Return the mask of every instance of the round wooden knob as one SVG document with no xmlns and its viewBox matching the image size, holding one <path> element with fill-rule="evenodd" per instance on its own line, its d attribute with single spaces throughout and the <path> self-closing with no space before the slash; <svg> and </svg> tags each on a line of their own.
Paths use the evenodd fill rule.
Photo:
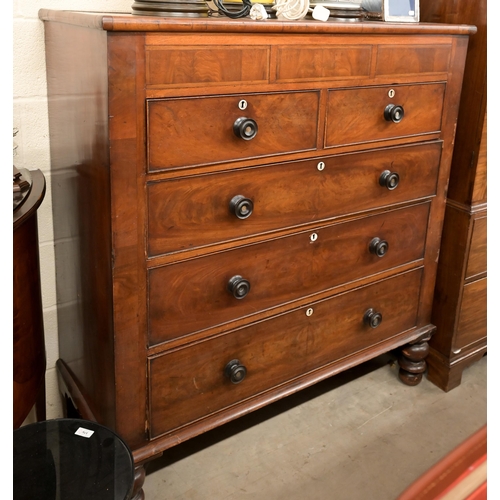
<svg viewBox="0 0 500 500">
<path fill-rule="evenodd" d="M 377 237 L 376 237 L 371 240 L 371 241 L 369 245 L 369 249 L 370 253 L 371 253 L 378 256 L 379 257 L 383 257 L 387 252 L 389 247 L 388 242 Z"/>
<path fill-rule="evenodd" d="M 253 119 L 245 117 L 240 117 L 234 122 L 233 126 L 233 130 L 236 136 L 245 140 L 251 140 L 257 135 L 258 129 L 257 123 Z"/>
<path fill-rule="evenodd" d="M 404 110 L 402 106 L 393 104 L 388 104 L 390 105 L 387 105 L 384 111 L 384 117 L 386 121 L 391 121 L 394 123 L 398 123 L 403 119 L 404 115 Z"/>
<path fill-rule="evenodd" d="M 229 292 L 237 299 L 243 299 L 248 293 L 250 289 L 250 283 L 248 280 L 244 279 L 240 275 L 236 275 L 231 278 L 228 283 L 227 287 Z"/>
<path fill-rule="evenodd" d="M 247 372 L 246 367 L 242 365 L 238 359 L 233 359 L 225 366 L 224 371 L 224 375 L 234 384 L 238 384 L 244 380 L 246 376 Z"/>
<path fill-rule="evenodd" d="M 372 328 L 376 328 L 381 324 L 382 320 L 382 313 L 375 311 L 372 307 L 365 312 L 363 319 L 364 323 Z"/>
<path fill-rule="evenodd" d="M 239 219 L 246 219 L 252 214 L 253 210 L 253 203 L 251 199 L 247 198 L 242 195 L 236 195 L 231 199 L 229 207 L 231 212 Z"/>
<path fill-rule="evenodd" d="M 389 190 L 393 190 L 397 188 L 400 179 L 398 174 L 396 172 L 392 172 L 388 170 L 386 170 L 380 175 L 379 180 L 379 184 L 384 187 L 385 187 Z"/>
</svg>

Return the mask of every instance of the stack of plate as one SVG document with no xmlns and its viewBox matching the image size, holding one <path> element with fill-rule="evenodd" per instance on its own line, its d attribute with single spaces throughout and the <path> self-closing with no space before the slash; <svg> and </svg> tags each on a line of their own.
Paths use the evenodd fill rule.
<svg viewBox="0 0 500 500">
<path fill-rule="evenodd" d="M 183 17 L 208 17 L 209 11 L 207 3 L 203 0 L 169 0 L 165 1 L 161 0 L 136 0 L 132 5 L 132 14 L 139 15 L 166 17 L 174 17 L 178 16 Z"/>
</svg>

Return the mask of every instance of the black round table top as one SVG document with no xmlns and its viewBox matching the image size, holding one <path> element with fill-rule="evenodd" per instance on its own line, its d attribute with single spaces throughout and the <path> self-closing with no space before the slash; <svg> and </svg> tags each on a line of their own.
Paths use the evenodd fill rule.
<svg viewBox="0 0 500 500">
<path fill-rule="evenodd" d="M 109 429 L 94 422 L 78 419 L 54 419 L 27 425 L 15 430 L 13 438 L 13 500 L 130 500 L 134 479 L 134 464 L 131 451 L 121 438 Z"/>
</svg>

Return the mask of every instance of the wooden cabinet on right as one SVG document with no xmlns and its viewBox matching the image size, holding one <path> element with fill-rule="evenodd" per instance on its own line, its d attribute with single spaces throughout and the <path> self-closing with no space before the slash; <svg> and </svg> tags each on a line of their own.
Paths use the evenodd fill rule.
<svg viewBox="0 0 500 500">
<path fill-rule="evenodd" d="M 477 25 L 477 33 L 470 38 L 453 156 L 434 301 L 432 320 L 437 329 L 430 343 L 430 352 L 427 358 L 429 379 L 443 390 L 448 391 L 460 385 L 464 368 L 485 355 L 487 347 L 487 267 L 486 260 L 487 250 L 486 115 L 486 51 L 487 45 L 486 0 L 471 2 L 467 0 L 426 0 L 421 3 L 421 21 L 428 22 L 464 23 Z"/>
</svg>

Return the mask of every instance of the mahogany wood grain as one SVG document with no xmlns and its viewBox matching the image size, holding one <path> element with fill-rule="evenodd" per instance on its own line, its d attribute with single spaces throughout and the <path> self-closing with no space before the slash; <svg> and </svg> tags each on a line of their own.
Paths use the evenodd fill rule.
<svg viewBox="0 0 500 500">
<path fill-rule="evenodd" d="M 229 96 L 202 98 L 152 100 L 148 101 L 148 166 L 150 171 L 194 165 L 200 165 L 251 157 L 260 157 L 289 152 L 315 149 L 317 141 L 319 94 L 316 90 L 308 92 L 261 94 L 236 94 Z M 242 116 L 256 121 L 258 128 L 257 135 L 250 141 L 237 136 L 233 130 L 233 124 Z M 243 99 L 248 105 L 243 111 L 239 104 Z"/>
<path fill-rule="evenodd" d="M 39 9 L 39 17 L 44 21 L 55 21 L 109 31 L 174 32 L 191 32 L 196 31 L 204 33 L 251 32 L 277 33 L 281 34 L 318 32 L 318 33 L 378 34 L 387 34 L 387 24 L 381 22 L 359 23 L 325 23 L 306 20 L 300 23 L 268 20 L 264 23 L 255 22 L 248 19 L 238 19 L 229 21 L 224 17 L 207 19 L 177 18 L 166 18 L 131 15 L 127 13 L 107 13 L 60 11 L 48 9 Z M 440 24 L 412 24 L 400 23 L 390 25 L 391 32 L 395 34 L 423 34 L 471 35 L 476 32 L 475 26 L 455 24 L 444 25 Z"/>
<path fill-rule="evenodd" d="M 431 2 L 425 2 L 421 7 L 421 20 L 428 22 L 470 23 L 477 27 L 477 33 L 470 38 L 464 76 L 463 86 L 460 103 L 460 110 L 457 122 L 456 142 L 453 158 L 453 174 L 450 178 L 449 197 L 460 203 L 471 205 L 478 165 L 479 149 L 482 142 L 483 126 L 486 109 L 487 95 L 486 91 L 487 81 L 487 0 L 482 0 L 472 3 L 467 0 L 438 0 Z"/>
<path fill-rule="evenodd" d="M 242 81 L 247 81 L 253 83 L 266 83 L 269 79 L 269 68 L 270 46 L 249 46 L 243 44 L 216 48 L 209 46 L 189 47 L 183 46 L 158 46 L 148 47 L 146 51 L 146 82 L 149 87 L 160 86 L 183 86 L 191 84 L 226 83 L 238 83 Z"/>
<path fill-rule="evenodd" d="M 222 172 L 216 175 L 205 175 L 148 183 L 148 254 L 152 256 L 209 245 L 219 241 L 234 240 L 281 229 L 285 227 L 326 220 L 351 213 L 393 205 L 435 195 L 436 189 L 436 176 L 441 154 L 441 143 L 435 143 L 336 156 L 322 157 L 315 160 L 279 164 Z M 253 201 L 253 213 L 246 219 L 240 220 L 229 209 L 231 199 L 237 195 L 242 195 Z M 387 170 L 397 173 L 400 179 L 396 189 L 389 190 L 379 182 L 381 174 Z M 320 160 L 325 164 L 323 170 L 317 170 Z"/>
<path fill-rule="evenodd" d="M 343 46 L 282 46 L 277 48 L 276 61 L 276 80 L 282 82 L 303 80 L 315 81 L 343 77 L 369 77 L 373 46 L 371 44 L 359 45 L 350 44 Z"/>
<path fill-rule="evenodd" d="M 462 295 L 462 285 L 465 275 L 463 264 L 469 251 L 469 246 L 471 227 L 468 213 L 456 206 L 448 205 L 446 209 L 445 223 L 443 228 L 441 248 L 441 253 L 447 257 L 440 259 L 437 276 L 434 298 L 434 306 L 432 316 L 432 322 L 437 326 L 437 332 L 430 343 L 432 347 L 442 352 L 451 351 L 453 337 L 452 333 L 457 326 L 459 305 Z"/>
<path fill-rule="evenodd" d="M 412 297 L 420 289 L 421 271 L 417 270 L 334 298 L 316 303 L 264 322 L 260 322 L 246 328 L 151 359 L 149 363 L 152 436 L 157 436 L 184 424 L 215 412 L 327 364 L 335 359 L 340 359 L 413 327 L 416 321 L 417 309 Z M 235 386 L 224 375 L 225 364 L 236 358 L 247 368 L 247 378 Z M 364 314 L 370 307 L 383 314 L 383 320 L 377 328 L 371 328 L 363 322 Z M 311 315 L 305 314 L 310 307 L 313 311 Z M 174 416 L 170 408 L 176 408 Z"/>
<path fill-rule="evenodd" d="M 457 355 L 451 357 L 443 355 L 438 351 L 431 347 L 428 355 L 426 359 L 427 367 L 427 376 L 428 380 L 447 393 L 461 384 L 464 370 L 472 364 L 478 361 L 486 354 L 485 342 L 479 341 L 462 352 Z"/>
<path fill-rule="evenodd" d="M 429 208 L 427 203 L 381 215 L 360 219 L 353 222 L 328 226 L 312 232 L 308 231 L 254 245 L 236 248 L 228 252 L 222 252 L 150 270 L 149 275 L 149 342 L 153 344 L 193 333 L 242 317 L 248 317 L 257 312 L 315 294 L 324 290 L 412 262 L 417 263 L 423 258 L 425 237 Z M 245 298 L 237 299 L 228 291 L 228 282 L 234 276 L 241 276 L 250 282 L 250 290 Z M 370 242 L 376 237 L 388 242 L 388 251 L 382 258 L 369 251 Z M 315 241 L 311 240 L 312 234 L 316 237 Z"/>
<path fill-rule="evenodd" d="M 465 279 L 469 280 L 487 271 L 487 218 L 484 211 L 477 214 L 472 223 L 472 230 L 469 253 L 466 268 Z"/>
<path fill-rule="evenodd" d="M 451 44 L 448 43 L 428 45 L 421 42 L 414 44 L 382 45 L 378 48 L 376 74 L 377 75 L 439 73 L 448 71 L 451 58 Z"/>
<path fill-rule="evenodd" d="M 124 438 L 133 451 L 137 467 L 136 498 L 142 498 L 143 463 L 175 444 L 408 342 L 420 343 L 432 333 L 431 309 L 466 47 L 474 27 L 425 24 L 291 22 L 147 17 L 118 14 L 40 10 L 46 28 L 50 134 L 54 172 L 64 171 L 78 196 L 61 196 L 57 214 L 64 212 L 78 242 L 77 250 L 60 261 L 73 263 L 64 269 L 77 285 L 77 297 L 64 324 L 74 326 L 61 334 L 58 368 L 72 399 Z M 369 122 L 373 110 L 381 121 L 389 89 L 407 96 L 408 115 L 388 131 L 378 124 L 368 128 L 358 119 L 361 135 L 334 117 L 344 115 L 344 101 L 333 107 L 332 95 L 343 95 Z M 219 377 L 235 346 L 254 363 L 238 397 L 214 388 L 216 398 L 197 394 L 195 385 Z M 251 290 L 234 317 L 224 294 L 232 267 L 252 271 Z M 238 141 L 231 127 L 243 111 L 258 119 L 259 133 L 252 141 Z M 238 194 L 253 197 L 255 212 L 244 221 L 228 215 L 230 198 Z M 383 323 L 366 333 L 362 318 L 366 307 L 383 307 Z M 371 238 L 383 233 L 389 242 L 389 252 L 381 259 L 366 251 Z M 379 185 L 381 170 L 397 170 L 401 181 L 393 192 Z M 201 402 L 175 398 L 177 380 L 181 391 Z M 252 48 L 257 52 L 254 66 L 245 59 Z M 164 315 L 169 303 L 179 308 L 174 315 Z M 218 301 L 215 305 L 206 298 L 210 288 Z M 65 288 L 64 274 L 58 273 L 61 294 Z M 244 111 L 237 107 L 243 98 L 249 103 Z M 175 341 L 167 340 L 172 328 L 177 330 Z M 310 242 L 311 228 L 320 238 Z M 369 95 L 365 108 L 358 98 Z M 305 316 L 306 308 L 313 307 L 313 316 Z M 287 348 L 301 355 L 286 356 Z"/>
<path fill-rule="evenodd" d="M 59 354 L 73 372 L 81 387 L 85 388 L 86 401 L 99 422 L 112 428 L 115 424 L 114 352 L 112 315 L 110 201 L 109 159 L 107 145 L 108 126 L 107 79 L 107 40 L 104 32 L 72 27 L 63 23 L 48 23 L 45 27 L 48 103 L 50 120 L 49 124 L 51 155 L 51 182 L 54 220 L 61 222 L 55 224 L 54 230 L 59 332 Z"/>
<path fill-rule="evenodd" d="M 45 375 L 46 363 L 39 255 L 37 211 L 44 198 L 46 188 L 45 179 L 41 171 L 35 170 L 30 173 L 32 180 L 31 188 L 23 202 L 14 212 L 12 249 L 13 253 L 13 390 L 12 406 L 13 410 L 13 429 L 19 428 L 35 404 L 37 420 L 45 420 Z"/>
<path fill-rule="evenodd" d="M 431 316 L 433 303 L 433 295 L 440 252 L 441 234 L 443 222 L 451 160 L 453 152 L 453 139 L 455 131 L 459 97 L 461 92 L 464 64 L 467 48 L 467 39 L 461 38 L 456 40 L 454 56 L 459 63 L 451 71 L 447 82 L 443 108 L 442 133 L 444 140 L 440 168 L 438 174 L 437 194 L 431 207 L 430 219 L 435 222 L 428 229 L 426 245 L 426 253 L 424 259 L 426 270 L 424 276 L 420 299 L 420 317 L 423 323 L 419 323 L 420 328 L 425 325 Z"/>
<path fill-rule="evenodd" d="M 472 205 L 481 204 L 487 200 L 487 113 L 485 111 L 481 137 L 478 154 L 478 158 L 475 177 L 473 181 L 474 183 L 474 187 L 472 197 Z"/>
<path fill-rule="evenodd" d="M 345 90 L 333 90 L 329 92 L 328 98 L 325 146 L 330 147 L 344 144 L 361 143 L 388 139 L 394 137 L 408 137 L 441 131 L 441 119 L 445 84 L 429 84 L 427 85 L 395 85 L 377 88 L 357 88 Z M 398 124 L 384 119 L 384 110 L 390 104 L 402 106 L 404 110 L 404 116 Z M 390 90 L 394 90 L 394 97 L 389 96 Z"/>
<path fill-rule="evenodd" d="M 483 278 L 470 283 L 465 284 L 463 288 L 463 293 L 456 333 L 453 345 L 453 349 L 457 351 L 465 347 L 486 336 L 487 322 L 487 278 Z"/>
<path fill-rule="evenodd" d="M 467 306 L 469 293 L 463 287 L 472 285 L 474 280 L 484 278 L 486 271 L 486 219 L 479 221 L 486 213 L 487 188 L 486 183 L 486 117 L 487 31 L 486 0 L 481 0 L 473 4 L 464 0 L 438 0 L 421 4 L 421 20 L 427 22 L 471 23 L 477 26 L 477 33 L 470 38 L 460 99 L 460 111 L 457 119 L 455 144 L 451 166 L 443 240 L 440 255 L 432 317 L 437 329 L 430 343 L 428 378 L 445 391 L 451 390 L 460 383 L 463 369 L 486 352 L 486 337 L 485 318 L 481 318 L 480 314 L 486 315 L 485 307 L 479 305 L 476 317 L 477 327 L 467 322 L 461 324 L 471 326 L 469 334 L 462 332 L 471 344 L 467 347 L 453 349 L 462 308 Z"/>
<path fill-rule="evenodd" d="M 145 232 L 145 189 L 144 185 L 146 158 L 144 145 L 146 140 L 146 128 L 144 82 L 145 75 L 144 38 L 141 33 L 131 35 L 113 34 L 108 41 L 109 93 L 109 122 L 110 174 L 112 178 L 110 216 L 113 241 L 113 285 L 112 289 L 115 359 L 116 383 L 116 430 L 127 442 L 132 449 L 143 445 L 147 438 L 145 428 L 146 401 L 142 396 L 146 391 L 146 315 L 146 277 L 144 256 Z"/>
<path fill-rule="evenodd" d="M 241 32 L 236 33 L 229 31 L 223 35 L 217 33 L 201 39 L 195 35 L 185 34 L 181 36 L 156 33 L 146 35 L 147 59 L 151 51 L 165 51 L 166 60 L 174 54 L 180 66 L 181 57 L 189 61 L 210 50 L 210 58 L 198 68 L 191 65 L 155 71 L 155 80 L 148 85 L 149 89 L 167 88 L 172 91 L 181 86 L 183 93 L 189 92 L 190 88 L 204 87 L 204 92 L 210 91 L 210 86 L 232 84 L 237 73 L 221 66 L 221 61 L 226 61 L 237 69 L 241 68 L 240 82 L 249 85 L 279 83 L 279 88 L 292 84 L 295 88 L 302 83 L 306 84 L 314 81 L 318 86 L 335 80 L 341 85 L 357 86 L 369 77 L 371 82 L 390 83 L 394 81 L 391 77 L 397 76 L 399 82 L 434 81 L 447 78 L 452 48 L 449 37 L 439 36 L 428 37 L 423 43 L 422 37 L 409 36 L 405 38 L 406 45 L 395 44 L 393 38 L 381 35 L 376 38 L 347 36 L 339 32 L 334 38 L 316 33 L 312 36 L 298 32 L 292 37 L 282 37 L 278 44 L 269 44 L 271 39 Z M 265 48 L 268 52 L 267 62 L 260 58 L 254 74 L 244 69 L 246 53 L 241 53 L 241 47 L 254 47 L 258 54 Z M 237 50 L 220 49 L 226 45 L 233 46 Z M 213 59 L 220 52 L 218 63 Z M 160 63 L 160 68 L 165 68 L 164 63 Z"/>
</svg>

